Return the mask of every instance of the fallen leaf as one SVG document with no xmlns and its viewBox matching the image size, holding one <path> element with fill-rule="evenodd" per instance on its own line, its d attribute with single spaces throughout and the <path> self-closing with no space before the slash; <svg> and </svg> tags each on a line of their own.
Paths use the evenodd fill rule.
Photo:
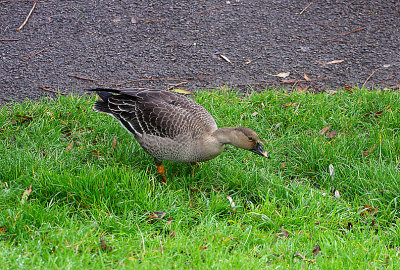
<svg viewBox="0 0 400 270">
<path fill-rule="evenodd" d="M 335 172 L 334 173 L 334 168 L 333 164 L 330 164 L 329 167 L 330 176 L 333 178 L 334 178 Z"/>
<path fill-rule="evenodd" d="M 112 141 L 113 143 L 112 147 L 112 151 L 114 151 L 117 143 L 117 140 L 115 136 Z"/>
<path fill-rule="evenodd" d="M 289 79 L 287 80 L 283 80 L 280 82 L 285 83 L 296 83 L 299 81 L 296 79 Z"/>
<path fill-rule="evenodd" d="M 294 102 L 288 102 L 290 103 L 285 103 L 281 105 L 284 107 L 291 107 L 298 104 Z"/>
<path fill-rule="evenodd" d="M 21 200 L 21 205 L 24 205 L 32 191 L 32 183 L 29 188 L 26 189 L 23 193 Z"/>
<path fill-rule="evenodd" d="M 281 125 L 282 123 L 281 122 L 277 124 L 276 125 L 274 128 L 274 129 L 278 129 Z"/>
<path fill-rule="evenodd" d="M 306 259 L 305 256 L 298 252 L 296 252 L 296 254 L 295 252 L 293 256 L 295 257 L 299 257 L 304 260 Z"/>
<path fill-rule="evenodd" d="M 116 18 L 111 21 L 116 22 L 120 22 L 122 20 L 118 18 Z"/>
<path fill-rule="evenodd" d="M 376 147 L 376 143 L 375 145 L 371 146 L 369 149 L 362 153 L 364 154 L 361 154 L 365 157 L 371 154 Z"/>
<path fill-rule="evenodd" d="M 320 130 L 318 134 L 320 135 L 324 135 L 331 127 L 332 126 L 326 126 L 328 127 L 324 127 L 324 128 Z"/>
<path fill-rule="evenodd" d="M 171 227 L 172 221 L 172 217 L 169 217 L 167 220 L 167 225 L 170 229 Z"/>
<path fill-rule="evenodd" d="M 334 195 L 335 198 L 340 198 L 341 196 L 339 190 L 335 190 Z"/>
<path fill-rule="evenodd" d="M 146 220 L 150 220 L 163 219 L 165 217 L 166 213 L 162 211 L 155 211 L 157 212 L 152 212 L 150 216 L 146 218 Z"/>
<path fill-rule="evenodd" d="M 100 240 L 101 250 L 106 252 L 110 252 L 112 249 L 112 247 L 107 245 L 104 240 L 102 235 L 101 237 L 100 235 Z"/>
<path fill-rule="evenodd" d="M 277 234 L 280 235 L 280 234 L 284 235 L 285 238 L 288 238 L 289 237 L 289 233 L 285 230 L 284 229 L 282 226 L 279 230 L 282 232 Z"/>
<path fill-rule="evenodd" d="M 305 72 L 304 74 L 303 78 L 304 77 L 306 81 L 312 81 L 307 75 Z"/>
<path fill-rule="evenodd" d="M 33 119 L 33 118 L 28 116 L 22 115 L 14 115 L 18 120 L 19 123 L 23 123 L 32 121 Z M 15 118 L 13 123 L 13 119 L 10 121 L 14 124 L 16 122 Z"/>
<path fill-rule="evenodd" d="M 309 86 L 306 86 L 304 87 L 300 85 L 297 85 L 296 88 L 297 92 L 302 93 L 306 92 L 309 88 Z"/>
<path fill-rule="evenodd" d="M 335 60 L 327 62 L 321 62 L 321 63 L 323 66 L 331 64 L 335 64 L 340 63 L 346 60 L 342 59 L 340 60 Z"/>
<path fill-rule="evenodd" d="M 253 60 L 249 60 L 247 61 L 243 64 L 247 64 L 246 65 L 251 63 L 252 61 Z"/>
<path fill-rule="evenodd" d="M 230 62 L 228 63 L 233 64 L 230 60 L 229 58 L 224 55 L 217 53 L 215 55 L 221 58 L 227 62 Z"/>
<path fill-rule="evenodd" d="M 68 146 L 67 145 L 66 150 L 72 150 L 73 146 L 73 141 L 74 143 L 73 139 Z"/>
<path fill-rule="evenodd" d="M 258 115 L 258 112 L 253 112 L 251 115 L 254 117 Z"/>
<path fill-rule="evenodd" d="M 223 239 L 221 243 L 224 244 L 225 244 L 229 241 L 235 238 L 236 237 L 228 237 L 224 239 Z"/>
<path fill-rule="evenodd" d="M 232 207 L 232 211 L 236 212 L 234 211 L 236 211 L 235 208 L 235 204 L 232 198 L 228 195 L 227 198 L 230 203 L 231 207 Z"/>
<path fill-rule="evenodd" d="M 339 91 L 335 90 L 330 90 L 326 93 L 329 95 L 333 95 L 337 93 Z"/>
<path fill-rule="evenodd" d="M 172 89 L 172 91 L 178 93 L 183 94 L 190 95 L 194 94 L 190 91 L 186 90 L 177 88 L 178 89 Z"/>
<path fill-rule="evenodd" d="M 268 75 L 276 77 L 285 78 L 289 76 L 290 74 L 290 72 L 280 72 L 282 73 L 275 74 L 265 73 Z"/>
<path fill-rule="evenodd" d="M 328 138 L 332 139 L 333 138 L 337 136 L 338 132 L 339 131 L 332 131 L 326 134 Z"/>
<path fill-rule="evenodd" d="M 287 163 L 285 162 L 283 163 L 282 163 L 280 167 L 281 169 L 285 168 Z"/>
<path fill-rule="evenodd" d="M 174 231 L 170 233 L 169 237 L 172 238 L 175 236 L 176 232 L 177 231 Z"/>
<path fill-rule="evenodd" d="M 354 88 L 349 86 L 345 85 L 344 88 L 347 92 L 352 93 L 353 93 Z"/>
<path fill-rule="evenodd" d="M 317 255 L 321 250 L 320 246 L 317 244 L 314 248 L 312 252 L 313 252 L 314 255 Z"/>
<path fill-rule="evenodd" d="M 131 19 L 131 23 L 136 24 L 137 22 L 138 21 L 134 18 L 136 17 L 132 17 Z"/>
<path fill-rule="evenodd" d="M 373 214 L 378 211 L 378 207 L 374 208 L 371 205 L 367 204 L 363 207 L 362 206 L 361 213 L 362 215 L 366 216 L 368 214 Z"/>
</svg>

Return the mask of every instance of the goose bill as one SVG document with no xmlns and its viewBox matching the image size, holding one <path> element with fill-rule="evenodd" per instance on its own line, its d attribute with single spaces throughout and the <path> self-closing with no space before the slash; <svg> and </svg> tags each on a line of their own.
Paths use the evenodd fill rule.
<svg viewBox="0 0 400 270">
<path fill-rule="evenodd" d="M 250 150 L 251 151 L 259 155 L 263 156 L 267 158 L 269 158 L 269 156 L 264 149 L 264 148 L 259 142 L 257 143 L 255 148 Z"/>
</svg>

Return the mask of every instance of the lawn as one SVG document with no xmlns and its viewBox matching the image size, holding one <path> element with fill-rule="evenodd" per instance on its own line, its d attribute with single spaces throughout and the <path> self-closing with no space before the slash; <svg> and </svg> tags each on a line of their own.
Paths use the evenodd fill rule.
<svg viewBox="0 0 400 270">
<path fill-rule="evenodd" d="M 384 269 L 400 269 L 400 93 L 381 90 L 368 91 L 349 88 L 332 94 L 287 93 L 277 90 L 269 90 L 244 96 L 231 91 L 199 92 L 193 97 L 214 116 L 219 126 L 247 126 L 256 131 L 265 142 L 265 147 L 272 159 L 265 159 L 250 152 L 228 146 L 222 155 L 197 167 L 185 164 L 165 162 L 167 185 L 161 183 L 152 158 L 144 152 L 129 133 L 112 117 L 94 112 L 91 108 L 96 98 L 87 96 L 70 96 L 6 106 L 0 109 L 0 262 L 3 269 L 99 269 L 103 268 L 182 269 Z"/>
</svg>

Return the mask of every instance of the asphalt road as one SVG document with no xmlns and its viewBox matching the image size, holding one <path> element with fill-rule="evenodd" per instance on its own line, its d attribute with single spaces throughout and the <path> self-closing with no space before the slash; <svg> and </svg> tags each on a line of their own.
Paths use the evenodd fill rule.
<svg viewBox="0 0 400 270">
<path fill-rule="evenodd" d="M 120 87 L 124 88 L 139 87 L 163 89 L 175 86 L 188 89 L 209 88 L 226 85 L 236 88 L 248 88 L 261 90 L 268 86 L 284 86 L 294 90 L 318 92 L 323 90 L 348 86 L 384 87 L 399 90 L 400 78 L 400 2 L 392 0 L 368 1 L 364 0 L 336 1 L 331 0 L 307 1 L 278 0 L 274 1 L 244 0 L 218 1 L 214 0 L 190 1 L 168 1 L 164 0 L 144 1 L 121 0 L 117 1 L 39 1 L 21 30 L 17 31 L 31 10 L 34 1 L 0 1 L 0 104 L 22 100 L 26 98 L 35 99 L 56 91 L 82 93 L 83 88 L 99 86 Z M 271 76 L 291 72 L 287 77 Z"/>
</svg>

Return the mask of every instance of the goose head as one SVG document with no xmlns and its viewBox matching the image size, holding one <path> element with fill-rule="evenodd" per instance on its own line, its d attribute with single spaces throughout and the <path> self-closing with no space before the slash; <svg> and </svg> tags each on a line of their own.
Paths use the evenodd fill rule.
<svg viewBox="0 0 400 270">
<path fill-rule="evenodd" d="M 259 155 L 269 158 L 269 156 L 266 152 L 263 146 L 261 141 L 255 131 L 245 127 L 235 127 L 233 128 L 221 128 L 216 131 L 217 137 L 221 143 L 226 144 L 230 144 L 236 147 L 248 150 Z"/>
</svg>

